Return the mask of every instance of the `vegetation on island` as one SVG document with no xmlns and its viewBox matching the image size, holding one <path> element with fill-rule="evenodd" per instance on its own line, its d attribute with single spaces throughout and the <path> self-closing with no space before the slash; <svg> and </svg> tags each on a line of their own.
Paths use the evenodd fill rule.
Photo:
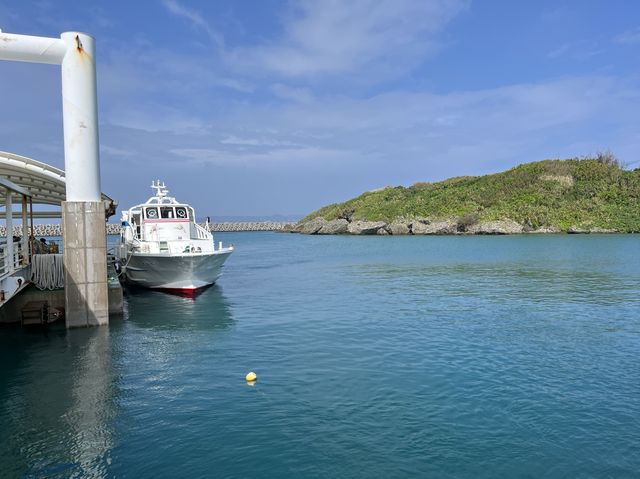
<svg viewBox="0 0 640 479">
<path fill-rule="evenodd" d="M 387 187 L 380 190 L 368 192 L 345 202 L 328 205 L 306 216 L 300 223 L 319 217 L 329 220 L 343 218 L 349 221 L 383 221 L 387 223 L 425 218 L 430 220 L 455 219 L 461 230 L 476 223 L 509 219 L 523 225 L 526 230 L 553 228 L 565 231 L 572 229 L 601 230 L 625 232 L 640 232 L 640 168 L 633 170 L 624 169 L 613 155 L 607 152 L 593 157 L 562 160 L 547 160 L 520 165 L 505 172 L 475 177 L 471 176 L 457 177 L 434 183 L 417 183 L 409 187 Z"/>
</svg>

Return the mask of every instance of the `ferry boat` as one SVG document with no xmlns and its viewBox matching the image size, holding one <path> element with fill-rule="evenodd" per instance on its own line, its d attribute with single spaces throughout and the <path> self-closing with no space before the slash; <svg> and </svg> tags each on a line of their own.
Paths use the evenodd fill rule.
<svg viewBox="0 0 640 479">
<path fill-rule="evenodd" d="M 121 234 L 120 245 L 115 249 L 116 263 L 116 271 L 129 282 L 144 287 L 189 293 L 212 284 L 220 277 L 223 264 L 234 250 L 233 244 L 224 248 L 221 241 L 216 247 L 212 234 L 196 222 L 195 211 L 190 205 L 176 201 L 174 197 L 167 196 L 169 192 L 164 183 L 157 180 L 150 186 L 156 193 L 144 203 L 137 205 L 122 213 Z"/>
</svg>

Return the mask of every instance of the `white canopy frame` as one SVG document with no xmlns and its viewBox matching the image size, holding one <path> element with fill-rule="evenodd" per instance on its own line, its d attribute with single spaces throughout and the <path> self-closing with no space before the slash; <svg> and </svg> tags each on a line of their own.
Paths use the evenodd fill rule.
<svg viewBox="0 0 640 479">
<path fill-rule="evenodd" d="M 61 203 L 66 200 L 66 177 L 64 171 L 55 167 L 27 157 L 3 151 L 0 151 L 0 179 L 5 178 L 16 186 L 24 189 L 30 197 L 32 204 L 41 205 L 50 205 L 60 207 Z M 102 193 L 101 198 L 104 203 L 107 218 L 115 214 L 116 202 L 106 194 Z M 60 211 L 37 211 L 33 213 L 33 218 L 58 218 L 62 215 Z M 6 190 L 0 187 L 0 205 L 5 203 Z M 0 218 L 5 217 L 6 212 L 0 212 Z"/>
</svg>

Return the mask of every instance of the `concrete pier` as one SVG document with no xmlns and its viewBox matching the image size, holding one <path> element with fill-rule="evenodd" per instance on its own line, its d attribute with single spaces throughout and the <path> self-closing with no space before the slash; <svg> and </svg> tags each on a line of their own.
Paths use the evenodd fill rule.
<svg viewBox="0 0 640 479">
<path fill-rule="evenodd" d="M 108 324 L 109 317 L 106 254 L 105 210 L 103 202 L 80 202 L 64 201 L 62 205 L 64 248 L 65 282 L 66 326 L 70 328 Z"/>
</svg>

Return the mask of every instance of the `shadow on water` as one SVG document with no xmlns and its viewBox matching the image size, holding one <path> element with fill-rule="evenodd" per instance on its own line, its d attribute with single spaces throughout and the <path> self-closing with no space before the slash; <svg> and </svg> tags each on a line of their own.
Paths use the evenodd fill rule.
<svg viewBox="0 0 640 479">
<path fill-rule="evenodd" d="M 116 414 L 111 332 L 107 327 L 56 331 L 46 334 L 23 334 L 21 330 L 5 331 L 0 341 L 4 366 L 0 375 L 0 445 L 0 464 L 6 477 L 64 477 L 79 476 L 102 477 L 106 475 L 110 451 L 114 444 L 112 422 Z"/>
<path fill-rule="evenodd" d="M 127 289 L 125 299 L 125 320 L 134 325 L 142 328 L 161 329 L 175 329 L 204 330 L 225 329 L 230 327 L 234 322 L 232 305 L 225 296 L 221 287 L 215 284 L 210 287 L 200 290 L 196 296 L 188 296 L 157 291 L 140 288 Z"/>
</svg>

